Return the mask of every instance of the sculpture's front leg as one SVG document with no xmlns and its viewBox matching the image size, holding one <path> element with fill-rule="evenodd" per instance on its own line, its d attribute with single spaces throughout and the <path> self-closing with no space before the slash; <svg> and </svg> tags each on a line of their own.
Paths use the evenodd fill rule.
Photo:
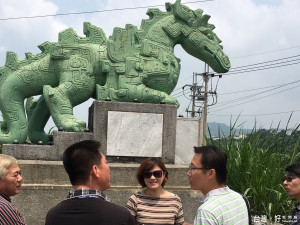
<svg viewBox="0 0 300 225">
<path fill-rule="evenodd" d="M 73 107 L 87 100 L 91 97 L 94 90 L 95 84 L 95 79 L 93 75 L 93 71 L 92 64 L 86 59 L 82 57 L 77 55 L 73 55 L 67 60 L 62 60 L 57 63 L 56 67 L 60 68 L 58 74 L 60 81 L 59 85 L 54 88 L 46 84 L 43 88 L 43 94 L 46 102 L 49 109 L 54 122 L 58 128 L 62 128 L 66 131 L 83 131 L 86 127 L 85 121 L 79 120 L 76 119 L 73 114 Z"/>
<path fill-rule="evenodd" d="M 175 105 L 179 108 L 179 103 L 177 99 L 171 96 L 164 92 L 152 89 L 147 87 L 140 82 L 134 82 L 134 78 L 120 77 L 120 82 L 119 89 L 111 88 L 110 87 L 97 85 L 97 100 L 104 100 L 109 97 L 112 101 L 131 102 L 137 100 L 141 102 L 158 104 L 163 102 L 167 104 Z"/>
</svg>

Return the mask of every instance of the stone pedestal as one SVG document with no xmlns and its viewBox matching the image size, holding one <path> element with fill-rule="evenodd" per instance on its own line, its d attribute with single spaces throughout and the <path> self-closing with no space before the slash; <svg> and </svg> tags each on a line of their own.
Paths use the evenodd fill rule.
<svg viewBox="0 0 300 225">
<path fill-rule="evenodd" d="M 102 151 L 107 157 L 109 161 L 119 162 L 128 161 L 140 161 L 147 157 L 161 157 L 165 163 L 175 163 L 176 127 L 176 114 L 177 110 L 175 106 L 163 104 L 131 103 L 124 103 L 106 102 L 94 101 L 93 105 L 90 107 L 89 128 L 94 133 L 94 139 L 101 141 L 102 147 Z"/>
<path fill-rule="evenodd" d="M 101 144 L 101 151 L 106 155 L 109 162 L 139 162 L 148 157 L 161 157 L 165 163 L 175 163 L 176 125 L 176 107 L 171 105 L 159 104 L 131 103 L 123 103 L 94 101 L 93 105 L 90 107 L 89 120 L 89 128 L 90 132 L 71 132 L 55 131 L 53 138 L 54 145 L 8 144 L 3 145 L 3 153 L 15 156 L 17 159 L 34 160 L 61 160 L 63 151 L 70 145 L 79 141 L 89 139 L 99 140 Z"/>
<path fill-rule="evenodd" d="M 21 193 L 13 197 L 12 198 L 12 202 L 25 218 L 27 225 L 41 225 L 45 224 L 45 218 L 47 211 L 61 201 L 65 199 L 71 187 L 68 177 L 64 169 L 61 161 L 24 160 L 19 160 L 19 166 L 22 170 L 23 182 Z M 130 196 L 141 189 L 135 177 L 138 168 L 140 164 L 132 163 L 109 163 L 111 175 L 111 188 L 105 192 L 112 202 L 121 206 L 125 206 Z M 198 207 L 202 194 L 191 190 L 188 181 L 186 174 L 188 167 L 187 165 L 182 165 L 166 164 L 169 174 L 169 179 L 165 187 L 165 189 L 177 194 L 182 201 L 185 219 L 188 223 L 192 223 Z"/>
</svg>

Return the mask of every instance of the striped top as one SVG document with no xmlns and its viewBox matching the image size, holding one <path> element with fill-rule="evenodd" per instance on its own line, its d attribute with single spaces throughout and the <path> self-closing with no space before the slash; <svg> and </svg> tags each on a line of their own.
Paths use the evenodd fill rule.
<svg viewBox="0 0 300 225">
<path fill-rule="evenodd" d="M 0 195 L 0 224 L 3 225 L 25 225 L 25 222 L 23 217 L 22 216 L 15 207 L 11 204 L 10 199 L 10 198 L 1 194 Z"/>
<path fill-rule="evenodd" d="M 177 195 L 173 194 L 167 197 L 153 197 L 145 194 L 145 191 L 141 191 L 131 196 L 126 206 L 135 219 L 136 225 L 157 224 L 163 225 L 172 224 L 181 225 L 184 223 L 184 219 L 182 206 L 181 199 Z"/>
<path fill-rule="evenodd" d="M 246 203 L 242 197 L 239 193 L 235 192 L 226 186 L 227 187 L 212 190 L 202 199 L 201 204 L 198 210 L 194 221 L 194 225 L 205 225 L 209 224 L 220 225 L 248 225 L 248 213 Z"/>
</svg>

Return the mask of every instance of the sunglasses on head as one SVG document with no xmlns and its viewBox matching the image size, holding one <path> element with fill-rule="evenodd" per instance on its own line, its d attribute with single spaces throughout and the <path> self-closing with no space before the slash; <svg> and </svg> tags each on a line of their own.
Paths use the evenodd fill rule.
<svg viewBox="0 0 300 225">
<path fill-rule="evenodd" d="M 152 172 L 148 171 L 145 171 L 144 174 L 144 178 L 147 179 L 151 178 L 152 176 L 152 175 L 156 178 L 161 178 L 163 173 L 163 171 L 161 170 L 156 170 Z"/>
</svg>

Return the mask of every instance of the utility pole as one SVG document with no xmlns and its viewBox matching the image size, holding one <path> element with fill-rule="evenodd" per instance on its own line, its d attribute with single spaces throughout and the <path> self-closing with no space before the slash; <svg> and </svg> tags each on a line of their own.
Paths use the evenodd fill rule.
<svg viewBox="0 0 300 225">
<path fill-rule="evenodd" d="M 197 85 L 196 80 L 197 80 L 195 76 L 195 73 L 193 73 L 193 78 L 192 93 L 192 108 L 191 117 L 194 118 L 195 116 L 195 103 L 196 93 Z"/>
<path fill-rule="evenodd" d="M 207 115 L 208 99 L 208 95 L 207 97 L 208 91 L 208 83 L 209 77 L 208 73 L 204 73 L 203 75 L 205 86 L 204 84 L 205 89 L 204 94 L 204 105 L 202 117 L 203 117 L 203 140 L 202 145 L 205 146 L 206 144 L 206 140 L 205 136 L 206 138 L 207 122 Z"/>
<path fill-rule="evenodd" d="M 198 145 L 196 146 L 203 146 L 203 136 L 204 138 L 203 133 L 203 122 L 202 117 L 199 117 L 198 120 Z"/>
<path fill-rule="evenodd" d="M 191 98 L 192 108 L 190 112 L 189 109 L 186 109 L 187 114 L 191 113 L 190 114 L 192 118 L 195 118 L 196 110 L 196 107 L 200 108 L 197 111 L 199 113 L 198 122 L 198 146 L 205 146 L 206 144 L 207 122 L 208 106 L 208 94 L 212 95 L 212 96 L 216 95 L 216 91 L 208 90 L 208 86 L 209 78 L 212 77 L 217 76 L 221 79 L 222 75 L 216 75 L 212 73 L 209 73 L 208 68 L 208 67 L 205 63 L 205 72 L 203 73 L 193 73 L 193 84 L 191 85 L 186 84 L 181 88 L 185 89 L 185 87 L 189 87 L 190 91 L 190 96 Z M 204 86 L 198 86 L 197 80 L 197 76 L 202 76 L 203 80 Z M 202 106 L 198 105 L 197 107 L 196 103 L 203 102 Z M 210 105 L 216 104 L 217 103 L 213 101 Z"/>
<path fill-rule="evenodd" d="M 190 113 L 192 119 L 196 117 L 196 101 L 199 101 L 200 94 L 203 87 L 204 86 L 198 86 L 197 81 L 197 75 L 200 75 L 196 73 L 193 73 L 193 84 L 191 85 L 186 84 L 181 88 L 185 89 L 185 87 L 189 87 L 189 88 L 191 92 L 191 96 L 190 94 L 192 105 L 192 110 L 186 109 L 186 112 L 189 113 Z"/>
</svg>

